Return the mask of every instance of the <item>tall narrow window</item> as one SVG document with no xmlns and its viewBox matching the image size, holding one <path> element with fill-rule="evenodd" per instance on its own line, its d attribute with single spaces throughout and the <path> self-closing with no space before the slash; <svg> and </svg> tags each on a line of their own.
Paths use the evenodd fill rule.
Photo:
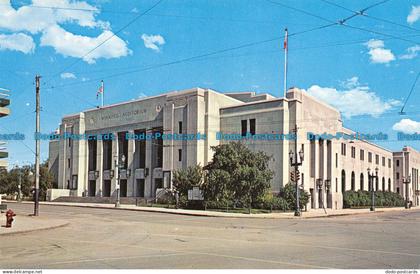
<svg viewBox="0 0 420 274">
<path fill-rule="evenodd" d="M 251 135 L 255 135 L 256 131 L 256 119 L 250 119 L 250 131 Z"/>
<path fill-rule="evenodd" d="M 182 149 L 179 149 L 178 152 L 178 161 L 182 161 Z"/>
<path fill-rule="evenodd" d="M 182 121 L 179 121 L 179 127 L 178 125 L 179 132 L 178 130 L 179 134 L 182 134 L 183 130 L 182 132 Z"/>
<path fill-rule="evenodd" d="M 335 161 L 336 159 L 335 163 L 336 161 L 336 168 L 338 168 L 338 153 L 336 153 Z"/>
<path fill-rule="evenodd" d="M 247 130 L 247 120 L 241 120 L 241 134 L 242 136 L 246 136 Z"/>
</svg>

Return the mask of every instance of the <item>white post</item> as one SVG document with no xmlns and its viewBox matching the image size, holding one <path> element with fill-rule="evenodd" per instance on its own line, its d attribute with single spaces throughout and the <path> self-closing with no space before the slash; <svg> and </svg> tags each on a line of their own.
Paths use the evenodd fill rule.
<svg viewBox="0 0 420 274">
<path fill-rule="evenodd" d="M 288 30 L 286 27 L 285 31 L 284 48 L 284 97 L 286 97 L 287 87 L 287 63 L 288 45 Z"/>
<path fill-rule="evenodd" d="M 103 108 L 104 104 L 104 82 L 105 81 L 101 80 L 101 86 L 102 90 L 101 95 L 101 105 Z"/>
</svg>

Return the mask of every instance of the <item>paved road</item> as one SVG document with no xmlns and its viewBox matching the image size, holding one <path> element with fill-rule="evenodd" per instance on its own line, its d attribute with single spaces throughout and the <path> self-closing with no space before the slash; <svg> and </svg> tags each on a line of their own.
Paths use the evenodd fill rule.
<svg viewBox="0 0 420 274">
<path fill-rule="evenodd" d="M 70 221 L 70 225 L 62 228 L 16 235 L 4 236 L 0 238 L 0 268 L 416 268 L 420 268 L 420 211 L 392 212 L 316 219 L 290 220 L 251 219 L 196 217 L 155 213 L 40 205 L 41 214 L 48 217 L 66 219 Z M 32 210 L 32 204 L 14 204 L 13 208 L 20 214 L 29 214 Z"/>
</svg>

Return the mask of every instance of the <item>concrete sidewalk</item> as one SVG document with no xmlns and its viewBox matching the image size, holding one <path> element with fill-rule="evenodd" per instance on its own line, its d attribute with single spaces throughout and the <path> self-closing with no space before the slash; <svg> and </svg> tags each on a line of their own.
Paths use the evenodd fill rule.
<svg viewBox="0 0 420 274">
<path fill-rule="evenodd" d="M 176 209 L 172 209 L 157 207 L 144 207 L 133 205 L 128 205 L 122 204 L 119 208 L 115 208 L 115 204 L 91 203 L 81 203 L 59 202 L 39 202 L 43 205 L 64 206 L 95 208 L 138 211 L 160 213 L 174 214 L 194 216 L 216 217 L 237 218 L 258 218 L 281 219 L 308 218 L 318 218 L 349 215 L 362 214 L 370 214 L 394 211 L 402 211 L 407 210 L 402 207 L 388 208 L 376 208 L 376 212 L 370 212 L 369 208 L 363 209 L 347 209 L 337 210 L 327 209 L 326 212 L 322 209 L 311 210 L 307 212 L 302 212 L 302 217 L 295 217 L 293 212 L 278 212 L 272 213 L 250 214 L 236 213 L 222 212 L 207 210 L 208 211 L 200 210 Z M 420 207 L 413 208 L 409 210 L 420 210 Z M 33 203 L 31 202 L 23 202 L 26 203 Z"/>
<path fill-rule="evenodd" d="M 18 214 L 18 215 L 14 217 L 14 221 L 11 228 L 5 228 L 6 220 L 5 213 L 0 213 L 0 237 L 12 234 L 24 233 L 42 230 L 52 229 L 65 226 L 69 224 L 67 221 L 56 219 L 46 218 L 41 216 L 35 217 L 26 215 L 22 215 Z"/>
</svg>

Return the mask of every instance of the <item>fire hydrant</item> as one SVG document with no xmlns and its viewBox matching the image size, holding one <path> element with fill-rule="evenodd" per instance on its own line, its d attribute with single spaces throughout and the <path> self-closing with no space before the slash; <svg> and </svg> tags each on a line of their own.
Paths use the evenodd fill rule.
<svg viewBox="0 0 420 274">
<path fill-rule="evenodd" d="M 14 220 L 14 218 L 13 217 L 17 215 L 10 209 L 6 212 L 6 228 L 8 228 L 12 227 L 12 223 Z"/>
</svg>

